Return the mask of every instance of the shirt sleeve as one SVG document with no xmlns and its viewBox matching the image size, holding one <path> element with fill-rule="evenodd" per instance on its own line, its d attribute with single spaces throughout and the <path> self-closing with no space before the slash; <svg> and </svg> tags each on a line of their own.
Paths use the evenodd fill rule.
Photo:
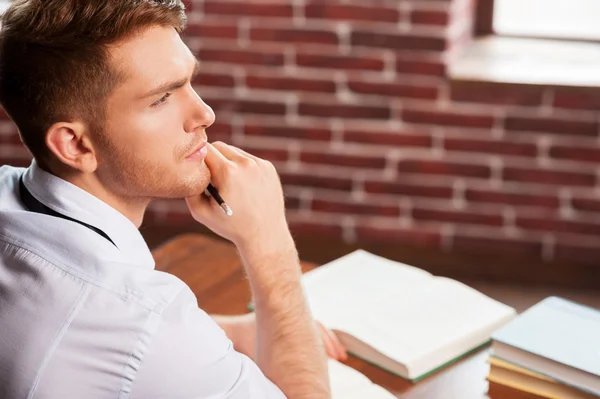
<svg viewBox="0 0 600 399">
<path fill-rule="evenodd" d="M 248 399 L 285 399 L 284 395 L 278 387 L 268 379 L 250 358 L 234 350 L 232 343 L 214 320 L 198 307 L 196 298 L 187 286 L 163 312 L 161 322 L 141 362 L 132 386 L 130 399 L 155 399 L 164 398 L 175 399 L 192 398 L 196 399 L 209 398 Z"/>
</svg>

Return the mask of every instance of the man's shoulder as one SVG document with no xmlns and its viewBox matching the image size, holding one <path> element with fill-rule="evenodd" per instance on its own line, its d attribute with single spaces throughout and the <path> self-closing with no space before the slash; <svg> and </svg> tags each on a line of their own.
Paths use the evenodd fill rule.
<svg viewBox="0 0 600 399">
<path fill-rule="evenodd" d="M 18 210 L 23 209 L 18 194 L 18 181 L 20 177 L 26 169 L 25 168 L 15 167 L 7 165 L 0 166 L 0 211 L 7 209 Z"/>
</svg>

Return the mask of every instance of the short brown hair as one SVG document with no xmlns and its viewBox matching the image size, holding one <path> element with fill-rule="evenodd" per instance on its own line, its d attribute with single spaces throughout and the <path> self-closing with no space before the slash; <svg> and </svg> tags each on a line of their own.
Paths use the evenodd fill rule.
<svg viewBox="0 0 600 399">
<path fill-rule="evenodd" d="M 141 29 L 153 25 L 172 26 L 180 33 L 184 30 L 186 22 L 185 8 L 181 0 L 15 0 L 1 18 L 0 47 L 0 103 L 17 126 L 23 141 L 38 161 L 44 164 L 50 154 L 45 144 L 45 134 L 52 124 L 63 121 L 83 120 L 91 130 L 100 128 L 103 122 L 106 99 L 115 86 L 123 79 L 123 75 L 109 66 L 108 46 L 132 35 Z"/>
</svg>

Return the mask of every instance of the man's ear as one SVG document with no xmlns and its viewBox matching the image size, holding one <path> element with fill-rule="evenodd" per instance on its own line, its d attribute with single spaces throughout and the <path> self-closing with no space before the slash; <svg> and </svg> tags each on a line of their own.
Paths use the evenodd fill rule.
<svg viewBox="0 0 600 399">
<path fill-rule="evenodd" d="M 80 122 L 58 122 L 51 126 L 46 135 L 46 144 L 49 149 L 58 159 L 62 163 L 80 171 L 90 173 L 96 170 L 98 163 L 96 156 L 96 152 L 89 138 L 88 130 L 84 123 Z"/>
</svg>

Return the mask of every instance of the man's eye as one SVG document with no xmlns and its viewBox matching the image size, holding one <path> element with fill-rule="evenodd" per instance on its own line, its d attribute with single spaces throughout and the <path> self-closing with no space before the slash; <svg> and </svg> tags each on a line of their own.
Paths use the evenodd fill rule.
<svg viewBox="0 0 600 399">
<path fill-rule="evenodd" d="M 164 96 L 150 106 L 155 107 L 156 107 L 161 105 L 165 103 L 167 99 L 168 98 L 170 97 L 172 93 L 166 93 Z"/>
</svg>

